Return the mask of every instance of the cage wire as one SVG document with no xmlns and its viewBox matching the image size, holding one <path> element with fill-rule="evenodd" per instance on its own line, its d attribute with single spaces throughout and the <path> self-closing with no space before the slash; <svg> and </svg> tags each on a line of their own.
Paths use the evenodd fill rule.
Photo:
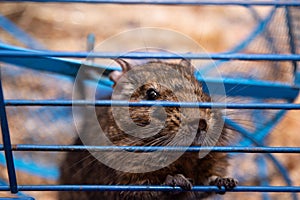
<svg viewBox="0 0 300 200">
<path fill-rule="evenodd" d="M 299 7 L 269 7 L 267 12 L 261 12 L 258 7 L 247 6 L 248 13 L 256 23 L 248 37 L 226 53 L 286 54 L 295 53 L 300 54 L 300 16 Z M 73 122 L 71 107 L 49 107 L 7 107 L 8 120 L 13 144 L 72 144 L 73 139 L 77 136 Z M 1 80 L 3 84 L 6 99 L 72 99 L 73 79 L 64 76 L 45 73 L 30 69 L 21 68 L 5 63 L 1 63 Z M 299 73 L 299 61 L 286 61 L 282 62 L 274 61 L 223 61 L 216 61 L 218 69 L 222 72 L 222 76 L 228 79 L 244 78 L 252 80 L 269 81 L 291 85 L 299 85 L 299 82 L 295 82 L 295 73 Z M 283 176 L 284 184 L 289 185 L 288 178 L 282 174 L 278 174 L 278 164 L 271 159 L 266 159 L 266 155 L 244 154 L 232 154 L 233 160 L 230 166 L 239 165 L 248 165 L 239 167 L 230 167 L 230 174 L 238 179 L 241 185 L 269 185 L 273 176 Z M 260 144 L 267 145 L 268 135 L 284 115 L 286 111 L 280 110 L 235 110 L 227 110 L 226 118 L 235 122 L 248 133 Z M 33 182 L 39 183 L 45 180 L 53 184 L 59 175 L 58 166 L 63 158 L 62 154 L 43 152 L 14 152 L 16 168 L 19 176 L 23 173 L 30 174 L 37 178 Z M 234 96 L 238 91 L 234 88 L 228 92 L 227 102 L 258 103 L 290 103 L 295 99 L 267 98 L 257 98 Z M 257 145 L 242 134 L 236 144 L 242 146 Z M 216 77 L 209 65 L 201 70 L 210 78 Z M 0 154 L 1 168 L 5 166 L 4 154 Z M 275 197 L 264 192 L 261 197 L 267 199 Z M 32 39 L 28 47 L 43 47 L 34 43 Z M 297 199 L 296 194 L 285 194 L 288 198 Z M 231 199 L 230 194 L 223 197 L 215 197 L 221 199 Z M 82 90 L 87 90 L 87 87 L 83 81 Z M 2 20 L 2 27 L 8 27 L 9 22 L 4 24 Z M 9 30 L 15 30 L 18 28 L 11 26 Z M 94 40 L 90 38 L 89 46 Z M 244 162 L 244 160 L 251 160 L 251 162 Z M 19 32 L 18 38 L 23 34 Z M 255 198 L 262 194 L 256 194 Z M 249 86 L 245 85 L 244 90 Z M 238 89 L 243 90 L 243 87 Z"/>
<path fill-rule="evenodd" d="M 296 19 L 299 12 L 299 7 L 285 8 L 278 8 L 274 7 L 270 11 L 268 16 L 266 17 L 267 21 L 263 22 L 264 18 L 260 16 L 254 8 L 249 9 L 255 19 L 262 24 L 262 32 L 257 35 L 246 45 L 238 50 L 239 52 L 269 54 L 286 54 L 293 53 L 292 48 L 293 42 L 291 37 L 299 37 L 299 29 L 295 28 L 300 21 Z M 220 63 L 219 68 L 224 76 L 229 78 L 244 77 L 248 79 L 278 82 L 289 84 L 293 84 L 294 80 L 294 71 L 297 66 L 293 62 L 259 61 L 255 62 L 243 61 L 232 61 Z M 264 110 L 242 110 L 227 110 L 227 117 L 237 122 L 250 133 L 255 134 L 254 138 L 258 141 L 263 141 L 263 145 L 267 145 L 267 139 L 270 132 L 276 125 L 276 124 L 283 116 L 286 111 Z M 270 178 L 265 178 L 276 174 L 276 168 L 270 167 L 270 163 L 266 160 L 264 155 L 255 155 L 243 154 L 235 157 L 236 164 L 243 163 L 243 160 L 252 160 L 251 164 L 247 164 L 247 172 L 245 173 L 244 167 L 231 169 L 233 174 L 246 182 L 253 184 L 258 183 L 262 185 L 270 185 Z M 244 97 L 229 97 L 227 102 L 262 103 L 272 102 L 281 103 L 291 102 L 291 99 L 263 99 Z M 238 145 L 256 145 L 250 141 L 242 137 Z M 263 194 L 263 198 L 271 198 L 267 194 Z M 234 93 L 237 91 L 233 90 L 228 93 Z"/>
</svg>

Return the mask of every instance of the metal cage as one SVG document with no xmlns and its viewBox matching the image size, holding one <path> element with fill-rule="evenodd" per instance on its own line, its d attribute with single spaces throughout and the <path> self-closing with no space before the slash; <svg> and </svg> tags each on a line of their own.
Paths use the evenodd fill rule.
<svg viewBox="0 0 300 200">
<path fill-rule="evenodd" d="M 211 151 L 222 152 L 229 152 L 233 155 L 254 154 L 259 154 L 256 164 L 259 169 L 259 174 L 262 178 L 260 186 L 238 186 L 229 192 L 262 192 L 262 199 L 269 199 L 268 192 L 280 192 L 291 193 L 292 199 L 298 199 L 297 195 L 300 191 L 300 185 L 295 186 L 292 182 L 288 171 L 273 154 L 280 153 L 300 154 L 300 147 L 267 147 L 265 141 L 270 132 L 281 119 L 287 110 L 300 110 L 300 105 L 293 103 L 299 93 L 300 83 L 299 63 L 300 59 L 300 24 L 299 19 L 300 1 L 224 1 L 220 0 L 212 1 L 178 1 L 168 0 L 164 1 L 98 0 L 32 0 L 31 2 L 87 3 L 110 4 L 144 4 L 184 6 L 242 6 L 248 9 L 257 22 L 255 27 L 248 37 L 234 48 L 223 53 L 213 53 L 203 54 L 194 52 L 177 55 L 166 53 L 133 52 L 125 55 L 121 52 L 97 52 L 93 53 L 87 52 L 58 52 L 42 50 L 42 46 L 8 19 L 0 15 L 0 27 L 11 35 L 24 43 L 29 48 L 22 48 L 0 42 L 0 57 L 1 65 L 11 65 L 29 68 L 34 70 L 60 74 L 59 78 L 64 76 L 74 78 L 82 64 L 91 68 L 104 68 L 106 77 L 112 70 L 119 70 L 119 68 L 108 68 L 104 66 L 100 66 L 95 63 L 65 58 L 101 58 L 108 59 L 112 58 L 147 59 L 176 59 L 185 58 L 195 60 L 213 59 L 220 68 L 228 67 L 229 63 L 236 61 L 241 63 L 250 68 L 253 61 L 269 62 L 271 67 L 275 68 L 285 62 L 291 69 L 291 76 L 289 81 L 264 80 L 240 77 L 236 78 L 227 77 L 223 80 L 211 78 L 206 80 L 211 84 L 216 85 L 224 83 L 225 89 L 229 98 L 240 98 L 247 101 L 243 103 L 195 103 L 155 102 L 129 103 L 129 106 L 175 106 L 211 108 L 210 107 L 233 109 L 233 113 L 247 108 L 247 112 L 263 121 L 263 126 L 256 126 L 250 130 L 244 127 L 233 119 L 226 117 L 224 122 L 236 129 L 242 136 L 237 146 L 215 147 Z M 0 191 L 9 191 L 20 196 L 11 199 L 34 199 L 21 192 L 28 191 L 88 191 L 92 190 L 103 191 L 118 191 L 122 190 L 131 191 L 181 191 L 180 187 L 158 186 L 160 185 L 146 186 L 136 185 L 130 186 L 102 185 L 21 185 L 17 183 L 16 172 L 20 168 L 30 168 L 29 173 L 39 173 L 39 166 L 33 167 L 34 163 L 24 163 L 22 159 L 14 158 L 15 152 L 39 152 L 84 151 L 86 148 L 101 151 L 124 149 L 131 151 L 137 150 L 144 151 L 152 151 L 161 150 L 161 147 L 124 147 L 120 148 L 107 146 L 103 147 L 96 146 L 84 147 L 66 145 L 12 144 L 9 123 L 6 110 L 12 107 L 64 107 L 94 105 L 99 106 L 128 106 L 127 102 L 100 100 L 93 102 L 83 100 L 59 99 L 54 100 L 36 99 L 6 99 L 3 93 L 2 75 L 0 83 L 0 112 L 3 143 L 0 147 L 5 156 L 5 163 L 9 180 L 8 185 L 0 185 Z M 286 184 L 285 186 L 271 186 L 263 177 L 267 176 L 265 159 L 269 160 L 281 174 Z M 279 26 L 285 26 L 281 40 L 272 36 L 272 27 L 278 22 L 276 17 L 277 13 L 281 13 Z M 250 46 L 259 38 L 264 39 L 266 49 L 252 53 Z M 226 191 L 213 186 L 194 186 L 191 190 L 200 191 Z M 263 6 L 271 9 L 262 19 L 255 10 L 255 6 Z M 101 80 L 104 91 L 109 93 L 111 84 L 107 79 Z M 190 147 L 187 151 L 197 151 L 206 147 Z M 89 36 L 89 45 L 93 47 L 94 37 Z M 269 118 L 262 112 L 273 110 Z M 203 69 L 206 73 L 210 73 L 211 68 L 208 66 Z M 170 147 L 169 151 L 178 151 Z M 43 170 L 40 174 L 46 174 Z M 201 77 L 196 77 L 201 81 Z"/>
</svg>

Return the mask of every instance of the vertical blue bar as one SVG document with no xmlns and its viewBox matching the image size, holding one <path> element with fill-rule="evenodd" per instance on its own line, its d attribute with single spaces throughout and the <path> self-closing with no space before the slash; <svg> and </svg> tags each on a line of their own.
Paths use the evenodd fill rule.
<svg viewBox="0 0 300 200">
<path fill-rule="evenodd" d="M 260 155 L 256 158 L 256 162 L 258 167 L 258 174 L 260 178 L 260 185 L 263 186 L 269 186 L 268 175 L 267 165 L 265 160 L 264 159 L 262 155 Z M 269 194 L 265 192 L 263 192 L 262 195 L 262 199 L 265 200 L 270 200 Z"/>
<path fill-rule="evenodd" d="M 87 40 L 87 51 L 89 51 L 89 52 L 94 50 L 95 42 L 95 35 L 91 33 L 89 35 L 88 33 Z"/>
<path fill-rule="evenodd" d="M 295 20 L 290 14 L 290 9 L 287 7 L 285 7 L 286 20 L 288 31 L 289 40 L 290 44 L 290 50 L 292 54 L 296 54 L 295 37 L 294 39 L 293 21 L 291 20 Z M 296 73 L 297 67 L 297 63 L 296 61 L 292 61 L 294 69 L 294 73 Z"/>
<path fill-rule="evenodd" d="M 2 85 L 1 68 L 0 71 L 0 109 L 1 125 L 1 129 L 2 133 L 4 150 L 5 154 L 7 168 L 8 172 L 10 187 L 11 192 L 13 193 L 17 193 L 18 191 L 17 185 L 16 174 L 14 165 L 12 149 L 10 137 L 8 124 L 6 112 L 5 108 L 3 90 Z"/>
</svg>

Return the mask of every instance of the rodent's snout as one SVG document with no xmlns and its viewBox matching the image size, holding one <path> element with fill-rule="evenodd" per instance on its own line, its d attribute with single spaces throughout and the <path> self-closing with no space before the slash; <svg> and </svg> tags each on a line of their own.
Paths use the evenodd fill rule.
<svg viewBox="0 0 300 200">
<path fill-rule="evenodd" d="M 139 126 L 144 127 L 150 124 L 151 122 L 151 118 L 149 114 L 149 109 L 145 107 L 137 107 L 135 108 L 133 107 L 129 109 L 130 115 L 131 118 L 134 123 Z"/>
<path fill-rule="evenodd" d="M 130 116 L 134 123 L 139 126 L 144 127 L 151 124 L 151 122 L 156 121 L 164 122 L 166 119 L 166 112 L 164 107 L 150 107 L 152 108 L 146 107 L 138 107 L 136 108 L 131 108 L 130 111 Z"/>
</svg>

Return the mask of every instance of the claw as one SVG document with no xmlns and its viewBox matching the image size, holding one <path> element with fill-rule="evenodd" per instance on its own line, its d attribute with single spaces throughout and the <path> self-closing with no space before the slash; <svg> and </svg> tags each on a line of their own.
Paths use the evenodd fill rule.
<svg viewBox="0 0 300 200">
<path fill-rule="evenodd" d="M 178 186 L 185 190 L 191 190 L 192 188 L 192 184 L 190 180 L 183 175 L 181 174 L 177 174 L 173 176 L 169 175 L 167 176 L 165 181 L 165 185 L 174 186 L 172 187 Z"/>
<path fill-rule="evenodd" d="M 216 179 L 210 182 L 210 186 L 211 185 L 217 186 L 220 190 L 222 186 L 224 186 L 226 190 L 231 190 L 238 185 L 238 181 L 236 179 L 232 178 L 227 178 L 217 177 Z M 219 192 L 219 194 L 225 194 L 225 192 Z"/>
</svg>

